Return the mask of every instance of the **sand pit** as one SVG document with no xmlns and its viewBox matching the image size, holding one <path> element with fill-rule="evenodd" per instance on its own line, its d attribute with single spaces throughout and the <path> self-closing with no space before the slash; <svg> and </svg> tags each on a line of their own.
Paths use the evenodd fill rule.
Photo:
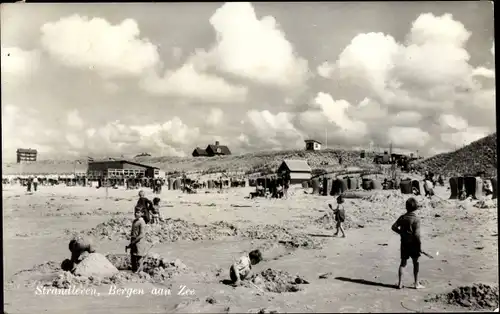
<svg viewBox="0 0 500 314">
<path fill-rule="evenodd" d="M 144 258 L 142 272 L 138 275 L 147 281 L 152 282 L 160 283 L 165 281 L 180 273 L 189 271 L 189 269 L 181 260 L 177 259 L 174 261 L 169 261 L 157 254 L 150 254 Z M 120 270 L 130 270 L 131 266 L 130 255 L 126 254 L 109 254 L 106 256 L 115 267 Z M 124 278 L 123 273 L 116 277 L 119 279 L 131 279 L 126 276 Z"/>
<path fill-rule="evenodd" d="M 302 290 L 299 284 L 308 284 L 308 282 L 299 276 L 291 276 L 288 272 L 284 271 L 276 270 L 269 268 L 255 275 L 251 280 L 254 285 L 258 287 L 264 291 L 276 293 L 292 292 L 296 292 Z M 243 281 L 243 284 L 247 287 L 255 287 L 247 281 Z"/>
<path fill-rule="evenodd" d="M 214 240 L 218 238 L 235 234 L 235 229 L 232 231 L 222 224 L 200 225 L 187 222 L 181 219 L 169 219 L 154 225 L 147 225 L 146 234 L 146 241 L 154 243 L 158 243 L 173 242 L 183 240 L 195 241 L 204 240 Z M 101 238 L 116 239 L 130 239 L 130 232 L 132 223 L 132 219 L 124 217 L 115 217 L 98 225 L 85 233 L 89 235 Z"/>
<path fill-rule="evenodd" d="M 474 310 L 492 310 L 498 307 L 499 301 L 499 290 L 498 286 L 492 286 L 480 283 L 469 286 L 464 286 L 457 288 L 450 292 L 438 295 L 427 299 L 428 302 L 443 302 L 448 304 L 457 305 Z"/>
<path fill-rule="evenodd" d="M 253 225 L 248 227 L 244 229 L 239 229 L 237 234 L 243 237 L 252 239 L 271 240 L 277 240 L 278 242 L 287 246 L 296 247 L 310 248 L 314 249 L 321 248 L 321 242 L 312 238 L 312 237 L 305 234 L 299 233 L 293 233 L 290 229 L 277 225 L 264 224 L 266 225 Z"/>
</svg>

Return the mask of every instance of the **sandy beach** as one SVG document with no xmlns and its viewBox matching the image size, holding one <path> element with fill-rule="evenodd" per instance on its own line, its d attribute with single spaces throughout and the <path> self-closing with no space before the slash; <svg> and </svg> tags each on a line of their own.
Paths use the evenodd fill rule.
<svg viewBox="0 0 500 314">
<path fill-rule="evenodd" d="M 177 227 L 178 240 L 152 239 L 156 243 L 150 252 L 171 260 L 180 259 L 187 269 L 162 283 L 143 281 L 95 285 L 90 295 L 56 295 L 42 292 L 37 287 L 52 280 L 61 271 L 55 266 L 36 266 L 52 261 L 56 265 L 69 256 L 68 241 L 74 233 L 91 233 L 100 253 L 123 254 L 127 236 L 117 234 L 97 235 L 91 229 L 111 219 L 131 220 L 138 190 L 73 187 L 41 187 L 36 193 L 28 194 L 19 186 L 4 186 L 4 247 L 5 309 L 7 313 L 43 312 L 56 313 L 78 308 L 78 312 L 104 313 L 215 312 L 258 312 L 264 310 L 282 312 L 382 312 L 409 311 L 404 307 L 417 311 L 458 310 L 455 306 L 437 302 L 425 302 L 429 296 L 448 292 L 457 287 L 477 283 L 498 285 L 498 251 L 497 208 L 475 208 L 471 202 L 448 201 L 445 187 L 437 187 L 437 196 L 432 201 L 422 200 L 423 207 L 418 214 L 422 217 L 423 248 L 435 258 L 421 257 L 421 280 L 427 289 L 395 289 L 399 259 L 399 237 L 390 230 L 391 225 L 404 211 L 404 201 L 408 198 L 397 191 L 373 191 L 360 198 L 346 199 L 347 225 L 347 238 L 333 238 L 332 224 L 325 217 L 328 202 L 335 203 L 335 198 L 307 194 L 300 187 L 293 187 L 289 199 L 245 199 L 252 188 L 225 189 L 222 193 L 212 190 L 193 194 L 164 190 L 160 196 L 162 200 L 162 215 L 187 227 Z M 220 282 L 229 277 L 229 267 L 236 258 L 256 247 L 262 247 L 265 260 L 254 267 L 257 272 L 269 268 L 305 278 L 309 283 L 296 292 L 274 293 L 247 286 L 231 287 Z M 298 234 L 315 245 L 306 246 L 300 244 L 293 246 L 278 243 L 283 234 Z M 203 235 L 205 225 L 213 226 L 214 236 L 195 235 L 199 240 L 189 240 L 188 229 L 196 228 Z M 239 232 L 225 235 L 221 221 L 236 228 Z M 406 270 L 405 287 L 412 283 L 411 262 Z M 146 190 L 146 197 L 153 198 L 151 191 Z"/>
</svg>

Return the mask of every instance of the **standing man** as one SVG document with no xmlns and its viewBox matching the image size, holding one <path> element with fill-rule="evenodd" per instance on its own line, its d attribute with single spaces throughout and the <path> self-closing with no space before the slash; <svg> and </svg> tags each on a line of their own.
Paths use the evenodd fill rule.
<svg viewBox="0 0 500 314">
<path fill-rule="evenodd" d="M 27 178 L 27 192 L 31 192 L 32 178 L 31 176 Z"/>
<path fill-rule="evenodd" d="M 149 199 L 145 197 L 144 192 L 145 191 L 141 190 L 139 192 L 139 198 L 136 205 L 136 208 L 142 208 L 144 217 L 143 217 L 146 224 L 150 223 L 151 213 L 153 209 L 153 204 Z"/>
<path fill-rule="evenodd" d="M 33 185 L 35 193 L 37 190 L 37 186 L 38 188 L 39 181 L 37 177 L 36 175 L 33 180 Z"/>
<path fill-rule="evenodd" d="M 290 183 L 290 178 L 288 173 L 285 173 L 283 177 L 284 180 L 283 185 L 283 192 L 285 199 L 288 199 L 288 191 Z"/>
</svg>

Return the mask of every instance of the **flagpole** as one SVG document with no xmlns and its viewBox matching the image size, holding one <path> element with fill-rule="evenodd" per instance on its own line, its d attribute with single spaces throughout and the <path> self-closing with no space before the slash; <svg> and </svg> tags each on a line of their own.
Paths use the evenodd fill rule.
<svg viewBox="0 0 500 314">
<path fill-rule="evenodd" d="M 325 128 L 326 141 L 325 146 L 326 144 L 326 149 L 328 149 L 328 135 L 327 128 Z"/>
<path fill-rule="evenodd" d="M 76 187 L 77 183 L 76 168 L 77 160 L 75 160 L 74 167 L 74 175 L 75 185 Z"/>
</svg>

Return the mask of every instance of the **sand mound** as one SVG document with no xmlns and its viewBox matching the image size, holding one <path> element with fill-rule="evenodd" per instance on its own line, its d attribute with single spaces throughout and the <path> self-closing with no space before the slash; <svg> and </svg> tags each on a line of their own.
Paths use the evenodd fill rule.
<svg viewBox="0 0 500 314">
<path fill-rule="evenodd" d="M 457 288 L 450 292 L 429 298 L 427 301 L 438 301 L 470 308 L 476 310 L 493 309 L 498 307 L 499 301 L 499 291 L 498 286 L 493 287 L 485 284 L 474 284 L 471 286 L 464 286 Z"/>
<path fill-rule="evenodd" d="M 480 170 L 485 171 L 487 176 L 497 176 L 497 136 L 496 132 L 492 134 L 473 142 L 468 145 L 453 152 L 439 154 L 416 163 L 417 169 L 423 170 L 429 170 L 435 173 L 442 173 L 447 176 L 469 174 L 473 174 Z"/>
<path fill-rule="evenodd" d="M 41 281 L 47 280 L 51 280 L 60 270 L 59 263 L 53 261 L 49 261 L 42 264 L 37 265 L 29 269 L 22 270 L 17 272 L 12 276 L 10 280 L 6 282 L 5 288 L 8 289 L 14 288 L 18 286 L 18 283 L 22 282 L 24 286 L 29 287 L 34 287 Z"/>
<path fill-rule="evenodd" d="M 276 240 L 283 244 L 294 247 L 315 248 L 321 248 L 321 243 L 315 240 L 311 237 L 307 235 L 303 234 L 294 234 L 288 229 L 278 225 L 264 224 L 266 225 L 258 225 L 250 226 L 244 229 L 240 229 L 237 234 L 246 238 L 268 240 L 266 239 Z"/>
<path fill-rule="evenodd" d="M 275 270 L 269 268 L 254 276 L 252 282 L 257 286 L 268 292 L 280 293 L 287 292 L 296 292 L 301 290 L 300 284 L 308 284 L 308 282 L 300 277 L 291 275 L 285 271 Z M 244 285 L 253 286 L 247 282 L 244 282 Z"/>
<path fill-rule="evenodd" d="M 157 254 L 151 254 L 144 258 L 142 272 L 138 275 L 147 281 L 152 282 L 163 282 L 173 277 L 178 274 L 190 270 L 187 266 L 178 259 L 174 261 L 169 261 Z M 120 270 L 127 270 L 131 269 L 130 255 L 126 254 L 109 254 L 106 256 L 115 267 Z M 131 279 L 130 275 L 134 275 L 130 273 L 122 272 L 116 276 L 115 275 L 117 281 L 127 281 Z"/>
<path fill-rule="evenodd" d="M 419 204 L 423 207 L 426 208 L 430 208 L 435 209 L 442 208 L 448 205 L 449 207 L 449 204 L 447 200 L 437 198 L 437 197 L 430 198 L 432 199 L 425 198 L 421 200 L 419 200 Z"/>
<path fill-rule="evenodd" d="M 199 225 L 187 222 L 181 219 L 169 219 L 154 225 L 147 225 L 146 234 L 146 241 L 156 243 L 173 242 L 183 240 L 197 241 L 200 240 L 214 240 L 221 237 L 235 235 L 236 231 L 235 227 L 229 224 L 222 224 L 220 223 L 208 225 Z M 86 234 L 102 238 L 114 239 L 118 238 L 130 240 L 131 218 L 113 218 L 96 226 L 96 227 L 86 232 Z"/>
<path fill-rule="evenodd" d="M 336 230 L 336 223 L 335 219 L 332 214 L 328 213 L 318 218 L 313 220 L 313 224 L 314 224 L 321 228 L 328 230 Z M 346 218 L 343 224 L 344 229 L 349 229 L 360 228 L 365 226 L 357 221 L 353 221 L 351 217 L 346 215 Z"/>
<path fill-rule="evenodd" d="M 103 255 L 99 253 L 90 253 L 84 260 L 77 264 L 74 274 L 78 276 L 82 276 L 87 277 L 91 276 L 100 277 L 109 277 L 114 275 L 118 273 L 118 269 Z"/>
<path fill-rule="evenodd" d="M 404 200 L 405 199 L 403 195 L 397 190 L 386 190 L 382 192 L 375 192 L 372 194 L 363 197 L 362 199 L 369 202 L 376 203 L 385 203 L 389 202 L 394 203 L 398 203 Z"/>
<path fill-rule="evenodd" d="M 195 241 L 202 240 L 213 240 L 229 236 L 239 236 L 254 239 L 271 239 L 280 241 L 284 244 L 296 247 L 300 247 L 319 248 L 320 244 L 307 235 L 299 234 L 293 234 L 289 229 L 276 225 L 258 225 L 240 229 L 229 223 L 221 221 L 207 225 L 199 225 L 187 222 L 181 219 L 171 219 L 156 225 L 147 225 L 146 234 L 146 241 L 156 243 L 173 242 L 183 240 Z M 98 225 L 85 233 L 88 235 L 99 237 L 106 237 L 110 240 L 120 238 L 129 240 L 132 220 L 127 218 L 113 218 Z"/>
<path fill-rule="evenodd" d="M 17 275 L 23 273 L 31 272 L 46 273 L 50 273 L 56 271 L 60 269 L 60 264 L 54 261 L 50 261 L 37 265 L 30 269 L 22 270 L 14 274 Z"/>
<path fill-rule="evenodd" d="M 87 286 L 97 286 L 103 284 L 110 283 L 109 279 L 104 278 L 89 276 L 91 277 L 82 276 L 78 276 L 71 273 L 71 272 L 62 271 L 58 273 L 56 278 L 52 280 L 52 282 L 43 284 L 46 286 L 51 286 L 60 289 L 68 289 L 74 286 L 86 287 Z"/>
</svg>

